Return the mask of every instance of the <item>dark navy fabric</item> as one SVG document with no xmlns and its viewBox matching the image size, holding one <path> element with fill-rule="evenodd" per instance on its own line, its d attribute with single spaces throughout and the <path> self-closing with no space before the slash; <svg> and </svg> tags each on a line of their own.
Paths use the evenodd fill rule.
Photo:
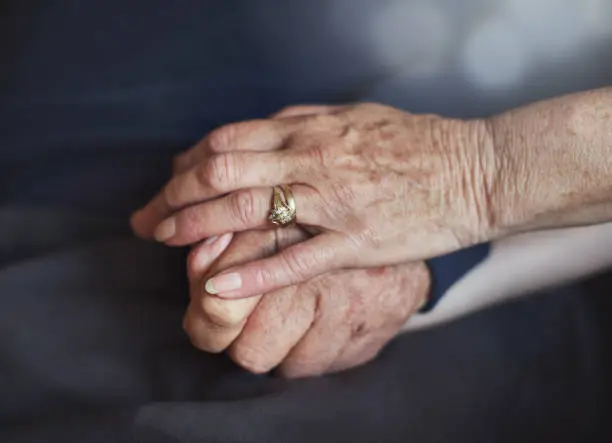
<svg viewBox="0 0 612 443">
<path fill-rule="evenodd" d="M 362 60 L 347 50 L 346 44 L 358 52 L 360 39 L 346 43 L 326 40 L 320 35 L 309 37 L 307 48 L 303 43 L 281 48 L 267 40 L 265 25 L 298 34 L 281 22 L 269 22 L 268 14 L 308 14 L 317 25 L 317 33 L 332 36 L 334 29 L 322 25 L 323 4 L 306 6 L 280 6 L 270 2 L 258 2 L 256 6 L 243 2 L 185 2 L 175 9 L 151 2 L 144 8 L 67 1 L 55 3 L 8 2 L 8 14 L 4 17 L 5 40 L 10 42 L 4 67 L 4 94 L 0 107 L 0 141 L 3 147 L 2 199 L 12 203 L 50 203 L 97 212 L 126 214 L 148 198 L 167 177 L 171 156 L 189 146 L 215 126 L 233 120 L 261 117 L 292 103 L 352 101 L 374 98 L 392 75 L 386 67 Z M 462 254 L 456 258 L 432 260 L 434 290 L 428 308 L 432 308 L 448 288 L 483 258 L 472 254 Z M 429 110 L 424 98 L 406 97 L 404 104 L 414 110 Z M 317 57 L 325 65 L 306 67 L 303 60 Z M 293 64 L 304 70 L 293 73 Z M 359 17 L 374 5 L 366 5 Z M 306 29 L 302 21 L 292 24 Z M 267 41 L 272 47 L 259 47 Z M 35 43 L 26 45 L 27 37 Z"/>
<path fill-rule="evenodd" d="M 488 256 L 490 249 L 490 244 L 486 243 L 477 245 L 457 252 L 432 259 L 427 261 L 432 280 L 430 294 L 427 303 L 421 308 L 420 312 L 425 313 L 431 311 L 442 298 L 448 289 Z"/>
<path fill-rule="evenodd" d="M 607 277 L 483 312 L 440 328 L 399 337 L 375 361 L 356 370 L 311 380 L 285 381 L 272 376 L 254 376 L 237 368 L 224 355 L 208 355 L 192 348 L 180 327 L 187 300 L 183 252 L 134 240 L 127 227 L 127 215 L 167 181 L 171 156 L 191 145 L 215 126 L 231 121 L 264 116 L 290 104 L 376 100 L 416 112 L 432 112 L 459 117 L 485 116 L 542 97 L 609 84 L 612 78 L 606 20 L 597 35 L 586 32 L 575 6 L 586 2 L 564 2 L 561 8 L 533 8 L 534 14 L 544 12 L 544 31 L 535 34 L 529 2 L 329 0 L 290 1 L 262 0 L 105 1 L 97 0 L 7 0 L 0 2 L 0 424 L 1 443 L 176 442 L 539 442 L 612 441 L 608 415 L 611 405 L 610 281 Z M 449 257 L 431 263 L 436 288 L 443 288 L 470 266 L 467 255 L 453 267 Z M 581 32 L 556 32 L 558 23 Z M 507 35 L 510 24 L 525 30 Z M 581 44 L 564 46 L 568 36 Z M 587 17 L 597 24 L 603 13 Z M 548 50 L 530 55 L 525 49 Z"/>
</svg>

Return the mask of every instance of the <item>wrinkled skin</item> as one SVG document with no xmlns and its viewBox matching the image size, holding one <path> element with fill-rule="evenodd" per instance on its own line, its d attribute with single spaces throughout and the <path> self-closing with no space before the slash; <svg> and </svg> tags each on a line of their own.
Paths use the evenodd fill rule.
<svg viewBox="0 0 612 443">
<path fill-rule="evenodd" d="M 431 279 L 424 263 L 406 264 L 366 270 L 348 270 L 331 272 L 320 277 L 261 296 L 234 300 L 222 299 L 204 292 L 202 286 L 205 277 L 229 267 L 275 253 L 278 247 L 286 247 L 307 237 L 306 233 L 298 228 L 281 230 L 254 231 L 222 236 L 211 244 L 200 244 L 193 249 L 188 260 L 188 270 L 191 292 L 191 301 L 184 320 L 184 327 L 192 342 L 197 348 L 210 352 L 226 351 L 237 364 L 252 372 L 261 373 L 277 368 L 278 375 L 290 378 L 312 376 L 344 370 L 364 363 L 374 358 L 396 334 L 409 317 L 426 300 Z"/>
<path fill-rule="evenodd" d="M 215 130 L 177 161 L 178 173 L 157 197 L 133 217 L 132 223 L 136 233 L 145 238 L 153 236 L 170 245 L 188 245 L 216 234 L 270 228 L 268 217 L 273 185 L 292 184 L 297 206 L 297 223 L 317 234 L 266 259 L 250 261 L 210 279 L 207 286 L 209 292 L 225 298 L 248 297 L 304 282 L 332 270 L 396 265 L 407 261 L 428 258 L 476 243 L 487 238 L 489 222 L 487 196 L 495 175 L 492 169 L 495 163 L 489 152 L 480 149 L 486 129 L 482 121 L 459 121 L 428 115 L 415 115 L 382 105 L 361 104 L 344 107 L 290 108 L 274 118 L 231 124 Z"/>
<path fill-rule="evenodd" d="M 311 236 L 301 228 L 270 230 L 268 225 L 263 230 L 221 235 L 214 243 L 203 242 L 193 248 L 187 263 L 190 284 L 191 302 L 184 318 L 184 327 L 194 346 L 209 353 L 226 351 L 237 364 L 252 372 L 261 373 L 276 368 L 279 375 L 287 377 L 303 377 L 344 370 L 370 361 L 393 338 L 412 313 L 426 301 L 430 285 L 430 275 L 424 263 L 405 264 L 369 269 L 333 271 L 301 283 L 268 293 L 264 296 L 233 300 L 222 299 L 208 294 L 202 288 L 206 278 L 233 266 L 264 258 Z M 145 238 L 151 237 L 158 223 L 173 211 L 159 195 L 147 208 L 134 216 L 132 222 L 135 232 Z M 200 143 L 174 160 L 174 177 L 185 174 L 215 153 L 208 136 Z M 277 120 L 333 113 L 345 108 L 326 106 L 289 107 L 271 118 Z M 196 230 L 202 220 L 194 213 L 192 221 Z M 227 132 L 222 131 L 213 136 L 222 139 Z M 242 144 L 240 148 L 248 150 L 254 147 Z"/>
</svg>

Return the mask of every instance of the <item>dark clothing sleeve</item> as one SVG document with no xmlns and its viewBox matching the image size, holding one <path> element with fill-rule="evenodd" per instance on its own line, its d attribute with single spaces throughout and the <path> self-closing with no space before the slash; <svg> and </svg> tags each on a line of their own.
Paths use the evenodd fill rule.
<svg viewBox="0 0 612 443">
<path fill-rule="evenodd" d="M 442 298 L 448 290 L 458 281 L 487 257 L 489 253 L 490 247 L 490 243 L 485 243 L 426 261 L 430 271 L 432 280 L 431 291 L 428 301 L 420 311 L 422 313 L 431 311 Z"/>
<path fill-rule="evenodd" d="M 612 304 L 610 279 L 598 287 L 576 285 L 481 312 L 440 327 L 398 337 L 372 362 L 344 373 L 304 380 L 288 380 L 243 372 L 225 356 L 197 351 L 180 328 L 188 301 L 184 251 L 135 240 L 128 229 L 127 215 L 167 181 L 172 155 L 191 146 L 213 128 L 226 122 L 263 117 L 289 104 L 376 101 L 423 113 L 463 117 L 488 115 L 532 99 L 610 83 L 610 41 L 583 41 L 576 57 L 564 53 L 562 69 L 538 56 L 513 87 L 488 93 L 470 81 L 461 56 L 473 26 L 497 30 L 479 17 L 483 2 L 344 0 L 276 1 L 272 0 L 184 1 L 151 0 L 119 1 L 2 1 L 0 13 L 0 143 L 0 443 L 240 443 L 443 442 L 612 442 L 608 411 L 612 410 Z M 434 284 L 429 310 L 451 285 L 486 256 L 486 244 L 429 261 Z M 446 27 L 452 40 L 442 52 L 413 50 L 429 42 L 442 42 L 431 23 Z M 380 32 L 392 37 L 407 29 L 415 46 L 395 45 L 385 37 L 385 50 L 377 51 Z M 387 27 L 386 7 L 410 7 Z M 394 53 L 400 57 L 400 65 L 386 58 Z M 405 26 L 404 17 L 421 26 Z"/>
</svg>

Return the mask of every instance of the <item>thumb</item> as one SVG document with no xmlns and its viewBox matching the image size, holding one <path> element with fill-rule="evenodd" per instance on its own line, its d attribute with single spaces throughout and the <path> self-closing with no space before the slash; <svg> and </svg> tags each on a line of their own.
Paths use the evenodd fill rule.
<svg viewBox="0 0 612 443">
<path fill-rule="evenodd" d="M 296 244 L 269 258 L 252 262 L 247 264 L 229 269 L 207 280 L 204 288 L 207 293 L 216 295 L 222 298 L 241 298 L 250 297 L 300 283 L 332 270 L 342 268 L 348 264 L 351 256 L 350 249 L 342 237 L 331 234 L 322 234 L 309 240 Z"/>
</svg>

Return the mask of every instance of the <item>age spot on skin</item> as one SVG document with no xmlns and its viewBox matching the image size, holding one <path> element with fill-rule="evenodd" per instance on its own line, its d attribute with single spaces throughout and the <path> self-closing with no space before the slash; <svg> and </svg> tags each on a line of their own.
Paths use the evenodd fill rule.
<svg viewBox="0 0 612 443">
<path fill-rule="evenodd" d="M 386 268 L 384 267 L 379 267 L 375 268 L 370 268 L 366 270 L 366 273 L 370 276 L 381 276 L 385 274 L 386 272 Z"/>
<path fill-rule="evenodd" d="M 354 339 L 364 335 L 366 332 L 366 323 L 364 322 L 360 322 L 356 327 L 352 329 L 351 334 L 351 338 L 353 338 Z"/>
</svg>

